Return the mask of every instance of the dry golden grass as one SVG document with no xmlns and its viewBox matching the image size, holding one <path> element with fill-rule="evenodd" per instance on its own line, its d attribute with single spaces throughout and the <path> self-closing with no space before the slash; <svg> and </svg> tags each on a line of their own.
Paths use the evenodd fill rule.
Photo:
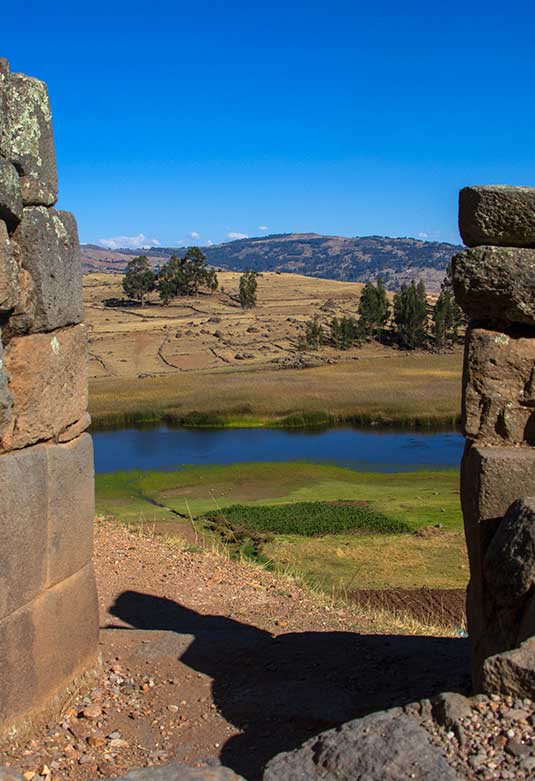
<svg viewBox="0 0 535 781">
<path fill-rule="evenodd" d="M 96 421 L 160 417 L 167 412 L 179 420 L 195 411 L 255 425 L 295 413 L 318 414 L 340 419 L 377 420 L 446 422 L 455 419 L 460 409 L 461 352 L 441 355 L 403 353 L 373 343 L 341 353 L 329 347 L 306 359 L 319 364 L 304 368 L 294 368 L 299 358 L 296 345 L 299 324 L 317 313 L 326 324 L 334 315 L 355 314 L 362 285 L 309 278 L 296 275 L 265 274 L 260 278 L 257 309 L 243 312 L 231 296 L 237 291 L 239 274 L 228 272 L 219 275 L 223 290 L 212 296 L 204 295 L 181 299 L 175 305 L 126 308 L 105 307 L 103 300 L 121 297 L 121 277 L 108 274 L 89 274 L 84 280 L 87 320 L 90 331 L 90 410 Z"/>
</svg>

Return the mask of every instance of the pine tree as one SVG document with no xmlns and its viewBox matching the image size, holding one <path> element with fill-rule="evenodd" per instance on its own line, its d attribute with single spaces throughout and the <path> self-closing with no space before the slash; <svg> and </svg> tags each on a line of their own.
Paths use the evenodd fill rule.
<svg viewBox="0 0 535 781">
<path fill-rule="evenodd" d="M 427 308 L 427 301 L 424 282 L 420 280 L 417 286 L 413 280 L 409 286 L 402 285 L 394 300 L 394 320 L 396 324 L 398 337 L 400 345 L 408 349 L 413 349 L 423 346 L 426 340 Z"/>
<path fill-rule="evenodd" d="M 362 333 L 366 336 L 370 336 L 374 338 L 381 338 L 390 313 L 390 308 L 383 282 L 381 277 L 377 277 L 377 287 L 371 282 L 366 283 L 363 289 L 360 297 L 358 310 L 360 317 L 359 322 Z"/>
</svg>

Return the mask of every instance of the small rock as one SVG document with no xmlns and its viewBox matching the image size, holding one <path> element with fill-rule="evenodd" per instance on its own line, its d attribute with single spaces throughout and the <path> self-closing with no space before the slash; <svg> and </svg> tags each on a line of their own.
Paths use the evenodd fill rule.
<svg viewBox="0 0 535 781">
<path fill-rule="evenodd" d="M 95 720 L 101 717 L 102 713 L 102 708 L 98 704 L 94 703 L 84 708 L 81 715 L 85 718 L 91 720 Z"/>
</svg>

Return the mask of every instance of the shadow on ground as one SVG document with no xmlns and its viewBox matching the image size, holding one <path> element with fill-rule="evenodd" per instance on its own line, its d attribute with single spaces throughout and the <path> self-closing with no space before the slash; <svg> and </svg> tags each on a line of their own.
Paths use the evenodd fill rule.
<svg viewBox="0 0 535 781">
<path fill-rule="evenodd" d="M 225 718 L 241 730 L 241 734 L 228 740 L 221 752 L 221 762 L 251 781 L 261 778 L 263 766 L 277 753 L 298 747 L 304 740 L 326 729 L 365 714 L 433 695 L 441 691 L 466 691 L 469 687 L 467 641 L 463 639 L 386 635 L 368 635 L 349 632 L 302 632 L 273 636 L 267 632 L 223 616 L 202 615 L 171 600 L 128 590 L 119 596 L 110 610 L 111 614 L 137 629 L 165 632 L 150 651 L 152 655 L 175 653 L 182 663 L 212 678 L 213 700 Z"/>
</svg>

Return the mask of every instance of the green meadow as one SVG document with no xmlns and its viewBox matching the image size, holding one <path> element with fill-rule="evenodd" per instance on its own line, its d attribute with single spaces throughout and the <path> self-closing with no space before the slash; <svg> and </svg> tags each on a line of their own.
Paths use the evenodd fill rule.
<svg viewBox="0 0 535 781">
<path fill-rule="evenodd" d="M 342 467 L 301 462 L 233 464 L 226 466 L 189 467 L 173 472 L 133 471 L 96 475 L 97 512 L 130 525 L 138 525 L 181 537 L 181 527 L 193 528 L 205 543 L 254 538 L 261 551 L 260 560 L 275 569 L 294 572 L 325 591 L 340 593 L 356 588 L 464 588 L 468 576 L 460 507 L 457 471 L 422 471 L 402 473 L 359 473 Z M 244 542 L 243 551 L 250 552 L 250 547 Z"/>
</svg>

